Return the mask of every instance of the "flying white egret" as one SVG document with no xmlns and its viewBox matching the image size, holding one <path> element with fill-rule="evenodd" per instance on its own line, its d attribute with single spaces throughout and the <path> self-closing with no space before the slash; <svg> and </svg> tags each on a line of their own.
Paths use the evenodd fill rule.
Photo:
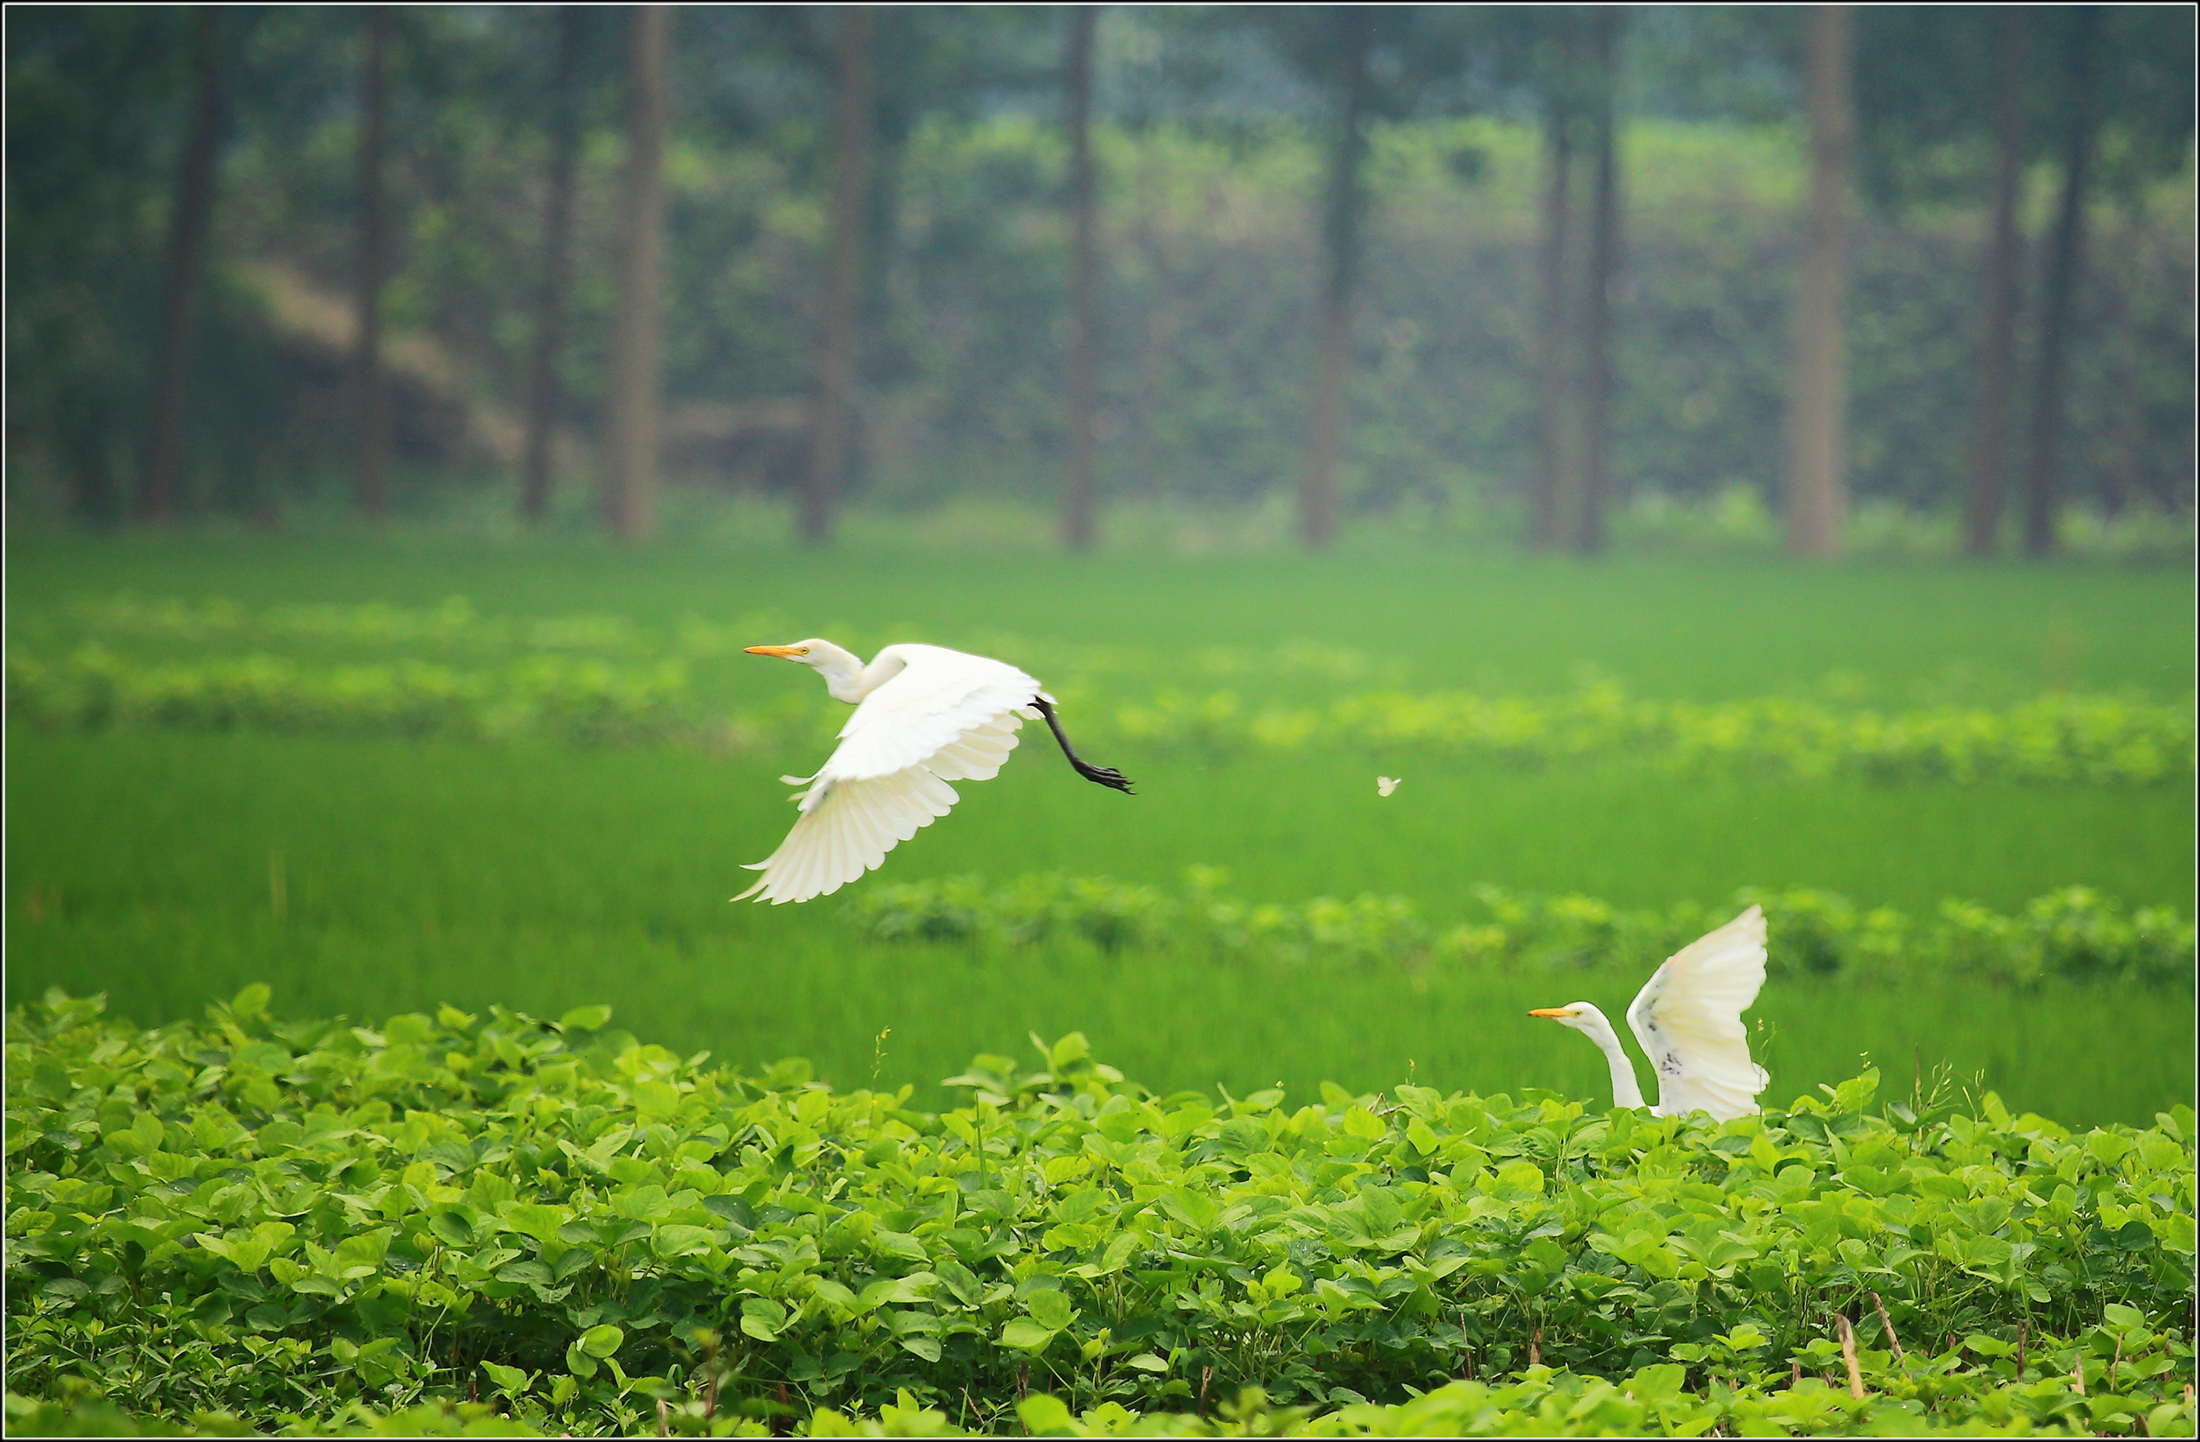
<svg viewBox="0 0 2200 1442">
<path fill-rule="evenodd" d="M 1766 975 L 1765 922 L 1760 908 L 1754 905 L 1732 921 L 1695 941 L 1661 965 L 1628 1008 L 1626 1019 L 1657 1073 L 1659 1092 L 1653 1115 L 1684 1115 L 1701 1109 L 1720 1122 L 1759 1111 L 1754 1096 L 1770 1083 L 1768 1074 L 1750 1059 L 1741 1013 L 1753 1004 Z M 1606 1016 L 1592 1003 L 1576 1002 L 1563 1007 L 1533 1010 L 1528 1015 L 1556 1020 L 1588 1036 L 1606 1054 L 1616 1106 L 1641 1107 L 1644 1103 L 1633 1065 Z"/>
<path fill-rule="evenodd" d="M 1091 766 L 1075 754 L 1056 717 L 1053 700 L 1032 677 L 1010 664 L 937 646 L 901 643 L 883 648 L 869 665 L 830 641 L 815 638 L 792 644 L 747 647 L 747 653 L 778 657 L 808 665 L 822 675 L 832 698 L 858 707 L 839 734 L 840 743 L 819 771 L 808 777 L 782 777 L 785 784 L 808 787 L 795 796 L 801 814 L 786 839 L 768 859 L 746 867 L 764 873 L 757 884 L 735 898 L 797 903 L 834 891 L 881 864 L 887 851 L 948 812 L 959 798 L 950 781 L 992 779 L 1015 747 L 1023 719 L 1045 719 L 1072 766 L 1087 780 L 1128 793 L 1132 784 L 1116 770 Z"/>
</svg>

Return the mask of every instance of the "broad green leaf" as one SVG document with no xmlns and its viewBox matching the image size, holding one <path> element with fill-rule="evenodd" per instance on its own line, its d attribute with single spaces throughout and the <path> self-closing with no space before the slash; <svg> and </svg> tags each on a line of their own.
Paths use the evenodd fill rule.
<svg viewBox="0 0 2200 1442">
<path fill-rule="evenodd" d="M 524 1203 L 511 1206 L 500 1218 L 501 1223 L 508 1229 L 542 1242 L 548 1242 L 557 1239 L 560 1227 L 571 1217 L 571 1213 L 562 1207 L 533 1203 Z"/>
<path fill-rule="evenodd" d="M 1055 1330 L 1023 1318 L 1009 1320 L 1003 1327 L 998 1339 L 1002 1345 L 1016 1349 L 1035 1352 L 1043 1350 L 1049 1345 L 1057 1334 Z"/>
<path fill-rule="evenodd" d="M 1076 1314 L 1067 1297 L 1058 1290 L 1049 1288 L 1034 1291 L 1028 1299 L 1027 1306 L 1034 1321 L 1053 1332 L 1067 1327 Z"/>
<path fill-rule="evenodd" d="M 515 1398 L 524 1394 L 533 1375 L 521 1369 L 484 1361 L 481 1366 L 498 1388 Z"/>
<path fill-rule="evenodd" d="M 652 1252 L 660 1258 L 671 1259 L 692 1255 L 708 1250 L 718 1234 L 710 1229 L 686 1224 L 668 1223 L 655 1227 L 651 1237 Z"/>
<path fill-rule="evenodd" d="M 1497 1186 L 1541 1195 L 1545 1188 L 1546 1178 L 1541 1168 L 1531 1163 L 1514 1163 L 1500 1168 L 1496 1176 Z"/>
<path fill-rule="evenodd" d="M 540 1261 L 530 1259 L 512 1262 L 498 1269 L 496 1279 L 507 1283 L 549 1286 L 556 1280 L 550 1268 Z"/>
<path fill-rule="evenodd" d="M 751 1297 L 743 1300 L 740 1326 L 743 1332 L 760 1341 L 769 1342 L 774 1341 L 786 1324 L 788 1315 L 785 1308 L 777 1302 L 769 1299 Z"/>
<path fill-rule="evenodd" d="M 984 1290 L 977 1277 L 967 1268 L 950 1256 L 934 1261 L 933 1269 L 957 1300 L 967 1307 L 974 1307 L 979 1304 Z"/>
<path fill-rule="evenodd" d="M 645 1121 L 660 1121 L 674 1116 L 679 1111 L 680 1095 L 676 1088 L 664 1082 L 655 1080 L 643 1080 L 635 1083 L 634 1092 L 637 1114 Z"/>
<path fill-rule="evenodd" d="M 1042 1392 L 1025 1397 L 1017 1406 L 1017 1414 L 1029 1435 L 1041 1437 L 1070 1435 L 1071 1415 L 1068 1407 L 1056 1397 Z"/>
<path fill-rule="evenodd" d="M 1171 1216 L 1199 1233 L 1210 1231 L 1221 1211 L 1220 1204 L 1202 1192 L 1184 1187 L 1173 1187 L 1162 1198 L 1163 1209 Z"/>
</svg>

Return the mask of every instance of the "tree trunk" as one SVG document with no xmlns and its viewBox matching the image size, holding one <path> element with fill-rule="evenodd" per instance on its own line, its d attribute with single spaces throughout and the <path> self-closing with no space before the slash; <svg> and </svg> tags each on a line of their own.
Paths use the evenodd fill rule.
<svg viewBox="0 0 2200 1442">
<path fill-rule="evenodd" d="M 1080 4 L 1072 9 L 1067 69 L 1067 124 L 1070 145 L 1069 194 L 1073 230 L 1069 285 L 1073 333 L 1069 367 L 1067 474 L 1063 520 L 1063 543 L 1073 551 L 1087 551 L 1095 542 L 1096 482 L 1095 424 L 1100 346 L 1096 290 L 1097 254 L 1095 180 L 1090 145 L 1090 115 L 1092 56 L 1098 6 Z"/>
<path fill-rule="evenodd" d="M 1563 411 L 1568 341 L 1566 284 L 1572 154 L 1570 105 L 1562 82 L 1553 85 L 1546 116 L 1544 146 L 1546 178 L 1539 259 L 1541 298 L 1536 360 L 1537 393 L 1534 468 L 1531 476 L 1529 545 L 1540 550 L 1555 547 L 1559 541 Z"/>
<path fill-rule="evenodd" d="M 665 73 L 670 23 L 669 6 L 645 5 L 632 9 L 629 30 L 629 145 L 621 197 L 620 284 L 613 346 L 607 465 L 602 509 L 613 532 L 624 539 L 647 540 L 655 530 L 660 395 L 663 267 L 663 208 L 662 163 L 667 113 Z"/>
<path fill-rule="evenodd" d="M 1361 9 L 1342 8 L 1341 105 L 1330 172 L 1324 229 L 1326 271 L 1316 342 L 1316 381 L 1299 503 L 1301 537 L 1309 548 L 1320 549 L 1332 544 L 1336 529 L 1336 469 L 1348 428 L 1346 389 L 1362 209 L 1359 172 L 1365 146 L 1363 130 L 1371 36 L 1369 19 Z"/>
<path fill-rule="evenodd" d="M 2002 7 L 1996 14 L 1997 85 L 1995 117 L 1997 153 L 1993 195 L 1993 225 L 1985 282 L 1980 398 L 1966 524 L 1967 552 L 1974 557 L 1989 557 L 1996 547 L 2005 488 L 2009 399 L 2015 372 L 2015 316 L 2018 303 L 2019 234 L 2017 204 L 2021 171 L 2022 89 L 2027 19 L 2022 8 Z"/>
<path fill-rule="evenodd" d="M 1126 445 L 1127 471 L 1134 484 L 1151 493 L 1158 485 L 1155 432 L 1163 410 L 1170 366 L 1177 353 L 1173 324 L 1181 313 L 1176 303 L 1181 280 L 1158 231 L 1160 177 L 1151 130 L 1139 132 L 1132 236 L 1148 278 L 1136 326 L 1138 358 L 1136 414 Z"/>
<path fill-rule="evenodd" d="M 801 539 L 816 545 L 830 538 L 836 506 L 846 488 L 851 439 L 859 283 L 862 271 L 873 125 L 872 18 L 866 6 L 844 6 L 839 8 L 842 30 L 835 142 L 836 155 L 832 247 L 822 321 L 808 482 L 800 513 Z"/>
<path fill-rule="evenodd" d="M 1604 544 L 1604 511 L 1613 491 L 1610 473 L 1609 406 L 1612 387 L 1610 290 L 1617 252 L 1619 227 L 1614 109 L 1617 9 L 1608 5 L 1597 9 L 1591 26 L 1597 89 L 1594 102 L 1596 181 L 1584 319 L 1583 448 L 1581 497 L 1574 546 L 1582 554 L 1596 554 Z"/>
<path fill-rule="evenodd" d="M 371 519 L 386 517 L 388 506 L 386 463 L 388 431 L 385 384 L 380 357 L 380 299 L 387 268 L 383 174 L 387 118 L 386 55 L 391 17 L 389 6 L 372 6 L 366 13 L 366 51 L 362 93 L 362 122 L 357 153 L 356 195 L 358 238 L 354 372 L 356 417 L 355 494 L 362 513 Z"/>
<path fill-rule="evenodd" d="M 1843 305 L 1847 276 L 1847 205 L 1855 121 L 1853 93 L 1853 13 L 1847 5 L 1812 6 L 1808 12 L 1807 83 L 1812 152 L 1812 186 L 1806 225 L 1806 250 L 1794 331 L 1787 524 L 1789 549 L 1799 556 L 1822 557 L 1839 553 L 1846 521 L 1846 369 Z"/>
<path fill-rule="evenodd" d="M 2059 453 L 2064 409 L 2070 312 L 2083 258 L 2084 214 L 2094 135 L 2094 53 L 2100 21 L 2099 7 L 2078 7 L 2067 53 L 2069 114 L 2064 140 L 2064 173 L 2058 216 L 2052 239 L 2043 300 L 2042 335 L 2027 473 L 2025 544 L 2028 554 L 2041 558 L 2055 550 Z"/>
<path fill-rule="evenodd" d="M 175 513 L 196 306 L 214 197 L 216 148 L 222 108 L 218 59 L 220 9 L 202 5 L 194 18 L 194 41 L 197 90 L 171 212 L 146 461 L 136 507 L 140 519 L 166 521 Z"/>
<path fill-rule="evenodd" d="M 544 221 L 543 267 L 537 301 L 519 513 L 529 522 L 539 522 L 546 514 L 552 483 L 552 453 L 560 396 L 556 365 L 563 340 L 579 130 L 578 74 L 582 35 L 582 11 L 571 4 L 558 10 L 558 47 L 552 84 L 548 191 Z"/>
</svg>

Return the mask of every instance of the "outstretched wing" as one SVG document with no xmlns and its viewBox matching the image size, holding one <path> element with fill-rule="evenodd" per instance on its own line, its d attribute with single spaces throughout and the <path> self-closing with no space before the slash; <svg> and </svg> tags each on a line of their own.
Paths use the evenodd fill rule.
<svg viewBox="0 0 2200 1442">
<path fill-rule="evenodd" d="M 1040 684 L 1011 665 L 938 647 L 905 644 L 882 651 L 881 659 L 900 659 L 904 668 L 865 697 L 840 733 L 840 744 L 820 770 L 810 778 L 786 778 L 790 784 L 809 784 L 796 798 L 801 814 L 783 844 L 765 861 L 748 867 L 764 873 L 758 883 L 736 898 L 798 903 L 834 891 L 880 865 L 888 851 L 949 811 L 959 797 L 950 781 L 991 779 L 1016 747 L 1021 720 L 1038 716 L 1031 706 Z"/>
<path fill-rule="evenodd" d="M 1754 1096 L 1768 1084 L 1769 1076 L 1750 1059 L 1741 1013 L 1753 1004 L 1766 975 L 1765 922 L 1760 908 L 1752 906 L 1733 921 L 1693 942 L 1662 965 L 1629 1006 L 1626 1019 L 1660 1079 L 1656 1115 L 1684 1115 L 1700 1109 L 1721 1121 L 1758 1111 Z"/>
</svg>

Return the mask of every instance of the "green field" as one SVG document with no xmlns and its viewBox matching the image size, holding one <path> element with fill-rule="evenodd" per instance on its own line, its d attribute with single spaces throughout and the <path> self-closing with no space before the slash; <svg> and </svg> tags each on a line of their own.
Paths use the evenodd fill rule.
<svg viewBox="0 0 2200 1442">
<path fill-rule="evenodd" d="M 1024 659 L 1069 701 L 1071 733 L 1141 783 L 1135 799 L 1089 787 L 1036 747 L 862 882 L 1055 871 L 1175 885 L 1188 865 L 1220 866 L 1249 901 L 1400 894 L 1438 924 L 1464 915 L 1474 882 L 1644 906 L 1723 901 L 1740 886 L 1813 886 L 1924 916 L 1952 896 L 2011 912 L 2050 889 L 2081 883 L 2127 903 L 2193 911 L 2192 785 L 1903 783 L 1683 773 L 1619 755 L 1531 769 L 1457 757 L 1129 748 L 1092 717 L 1170 687 L 1307 705 L 1355 675 L 1385 686 L 1551 696 L 1593 673 L 1652 699 L 1833 695 L 1880 706 L 2011 705 L 2056 689 L 2188 705 L 2193 688 L 2190 577 L 2180 571 L 1990 567 L 1965 570 L 1627 562 L 1600 567 L 1372 546 L 1342 555 L 1154 559 L 847 547 L 818 555 L 759 546 L 627 553 L 594 545 L 143 537 L 15 542 L 8 560 L 9 639 L 17 649 L 71 645 L 83 602 L 136 597 L 423 607 L 465 595 L 482 617 L 619 617 L 647 645 L 691 617 L 776 642 L 822 633 L 861 647 L 918 638 Z M 499 1002 L 543 1015 L 606 1000 L 636 1035 L 748 1066 L 799 1053 L 839 1083 L 937 1082 L 977 1052 L 1027 1051 L 1026 1033 L 1086 1032 L 1099 1055 L 1153 1086 L 1372 1090 L 1407 1080 L 1486 1093 L 1541 1085 L 1590 1099 L 1605 1085 L 1595 1051 L 1520 1014 L 1578 998 L 1624 1007 L 1640 971 L 1389 970 L 1231 962 L 1055 942 L 1021 949 L 874 943 L 846 919 L 851 892 L 796 908 L 726 905 L 792 817 L 775 776 L 817 759 L 700 750 L 135 729 L 87 734 L 10 726 L 8 741 L 7 981 L 12 992 L 107 990 L 119 1013 L 158 1022 L 265 979 L 281 1013 L 368 1015 Z M 1835 978 L 1770 984 L 1759 1002 L 1778 1099 L 1854 1074 L 1862 1053 L 1903 1079 L 1941 1062 L 2063 1122 L 2140 1121 L 2194 1091 L 2189 997 L 2073 984 L 2021 995 L 1923 974 L 1877 985 Z M 806 671 L 736 654 L 696 670 L 694 689 L 711 705 L 835 708 Z M 203 647 L 143 636 L 127 644 L 151 661 Z M 1376 770 L 1408 778 L 1397 796 L 1377 802 Z"/>
</svg>

